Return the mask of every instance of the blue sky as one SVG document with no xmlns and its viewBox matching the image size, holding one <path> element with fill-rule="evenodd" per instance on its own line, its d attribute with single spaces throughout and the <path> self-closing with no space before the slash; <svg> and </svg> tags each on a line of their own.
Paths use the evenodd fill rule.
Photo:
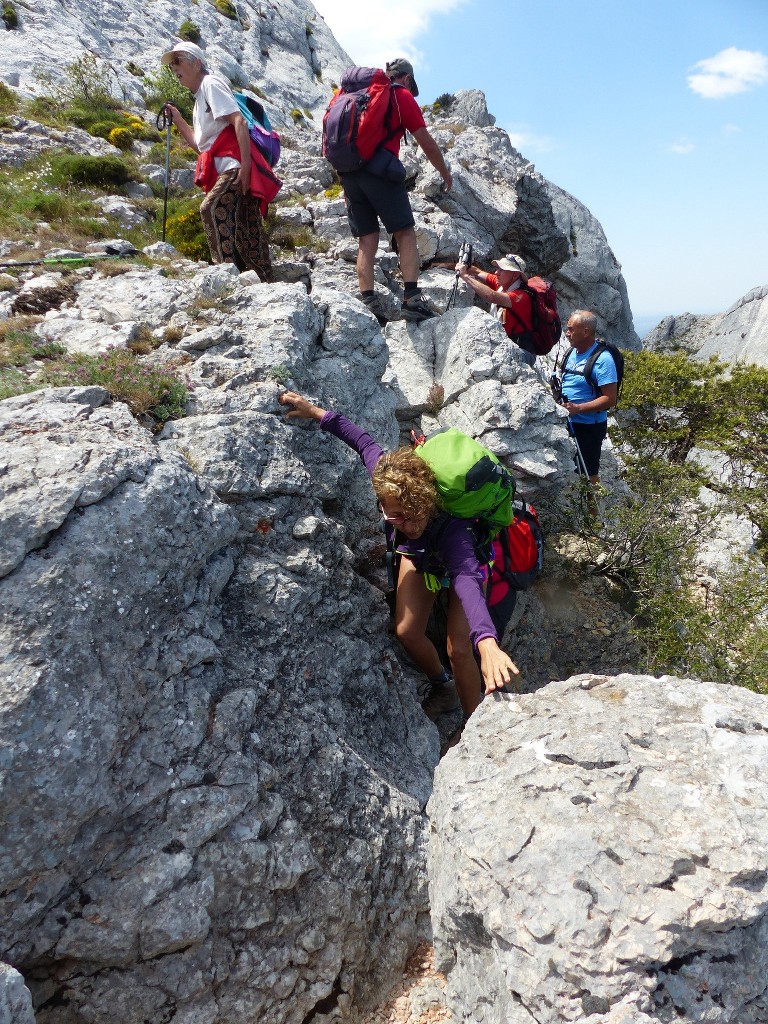
<svg viewBox="0 0 768 1024">
<path fill-rule="evenodd" d="M 768 282 L 768 0 L 647 0 L 643 3 L 602 0 L 538 0 L 534 3 L 467 0 L 316 0 L 315 6 L 355 63 L 380 65 L 395 56 L 408 56 L 414 63 L 422 103 L 463 88 L 482 88 L 498 126 L 508 130 L 515 145 L 545 176 L 583 202 L 599 220 L 622 267 L 635 320 L 677 313 L 722 312 L 752 287 Z"/>
</svg>

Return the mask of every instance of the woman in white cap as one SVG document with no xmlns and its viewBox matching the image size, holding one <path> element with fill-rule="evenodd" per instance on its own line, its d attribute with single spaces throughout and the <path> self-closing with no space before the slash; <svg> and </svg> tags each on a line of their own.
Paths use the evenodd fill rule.
<svg viewBox="0 0 768 1024">
<path fill-rule="evenodd" d="M 228 83 L 220 75 L 209 73 L 204 52 L 194 43 L 181 41 L 162 56 L 162 63 L 169 67 L 180 83 L 194 93 L 193 126 L 189 125 L 176 107 L 169 103 L 164 109 L 189 146 L 200 152 L 194 181 L 207 192 L 199 210 L 214 263 L 233 262 L 240 271 L 254 269 L 263 281 L 272 281 L 272 271 L 268 244 L 262 221 L 268 206 L 279 190 L 281 183 L 251 141 L 247 123 Z"/>
</svg>

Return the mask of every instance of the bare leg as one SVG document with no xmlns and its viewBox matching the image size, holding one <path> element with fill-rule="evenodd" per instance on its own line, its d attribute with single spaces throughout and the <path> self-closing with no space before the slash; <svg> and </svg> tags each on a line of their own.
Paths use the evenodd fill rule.
<svg viewBox="0 0 768 1024">
<path fill-rule="evenodd" d="M 420 268 L 420 262 L 418 252 L 415 229 L 413 226 L 394 233 L 398 248 L 401 273 L 404 282 L 417 282 Z"/>
<path fill-rule="evenodd" d="M 379 233 L 377 232 L 358 237 L 358 253 L 356 267 L 360 292 L 374 289 L 374 272 L 375 258 L 378 247 Z"/>
<path fill-rule="evenodd" d="M 400 560 L 395 613 L 395 634 L 409 655 L 429 678 L 436 678 L 442 673 L 443 667 L 436 649 L 426 635 L 426 630 L 430 613 L 437 595 L 427 590 L 422 573 L 416 570 L 412 562 L 404 557 Z"/>
<path fill-rule="evenodd" d="M 477 708 L 481 700 L 481 674 L 475 658 L 470 636 L 470 627 L 462 605 L 453 587 L 450 588 L 448 614 L 447 647 L 456 687 L 464 712 L 468 717 Z"/>
</svg>

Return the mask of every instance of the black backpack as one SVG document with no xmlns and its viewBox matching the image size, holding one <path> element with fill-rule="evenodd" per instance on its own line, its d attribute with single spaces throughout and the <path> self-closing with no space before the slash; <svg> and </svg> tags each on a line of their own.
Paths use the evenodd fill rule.
<svg viewBox="0 0 768 1024">
<path fill-rule="evenodd" d="M 575 350 L 573 346 L 569 347 L 562 358 L 560 365 L 561 376 L 565 377 L 566 373 L 578 375 L 583 375 L 594 391 L 596 397 L 600 395 L 600 390 L 594 378 L 594 368 L 596 360 L 603 351 L 608 351 L 613 359 L 617 374 L 617 404 L 622 392 L 625 361 L 622 351 L 616 346 L 599 338 L 594 350 L 589 357 L 584 367 L 583 371 L 570 369 L 566 370 L 566 365 L 571 354 Z"/>
</svg>

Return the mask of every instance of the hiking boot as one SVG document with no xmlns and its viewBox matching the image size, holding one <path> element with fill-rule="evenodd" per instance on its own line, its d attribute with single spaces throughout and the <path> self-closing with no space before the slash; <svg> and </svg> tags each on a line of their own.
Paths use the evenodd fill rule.
<svg viewBox="0 0 768 1024">
<path fill-rule="evenodd" d="M 403 319 L 412 322 L 421 322 L 435 317 L 436 313 L 426 305 L 422 292 L 418 291 L 412 295 L 404 299 L 402 303 L 401 315 Z"/>
<path fill-rule="evenodd" d="M 377 319 L 381 326 L 389 322 L 389 318 L 378 296 L 375 294 L 371 296 L 360 296 L 360 299 L 366 307 Z"/>
<path fill-rule="evenodd" d="M 418 694 L 424 711 L 428 718 L 433 721 L 441 715 L 456 710 L 461 706 L 456 688 L 450 673 L 446 670 L 441 678 L 424 680 L 418 687 Z"/>
</svg>

